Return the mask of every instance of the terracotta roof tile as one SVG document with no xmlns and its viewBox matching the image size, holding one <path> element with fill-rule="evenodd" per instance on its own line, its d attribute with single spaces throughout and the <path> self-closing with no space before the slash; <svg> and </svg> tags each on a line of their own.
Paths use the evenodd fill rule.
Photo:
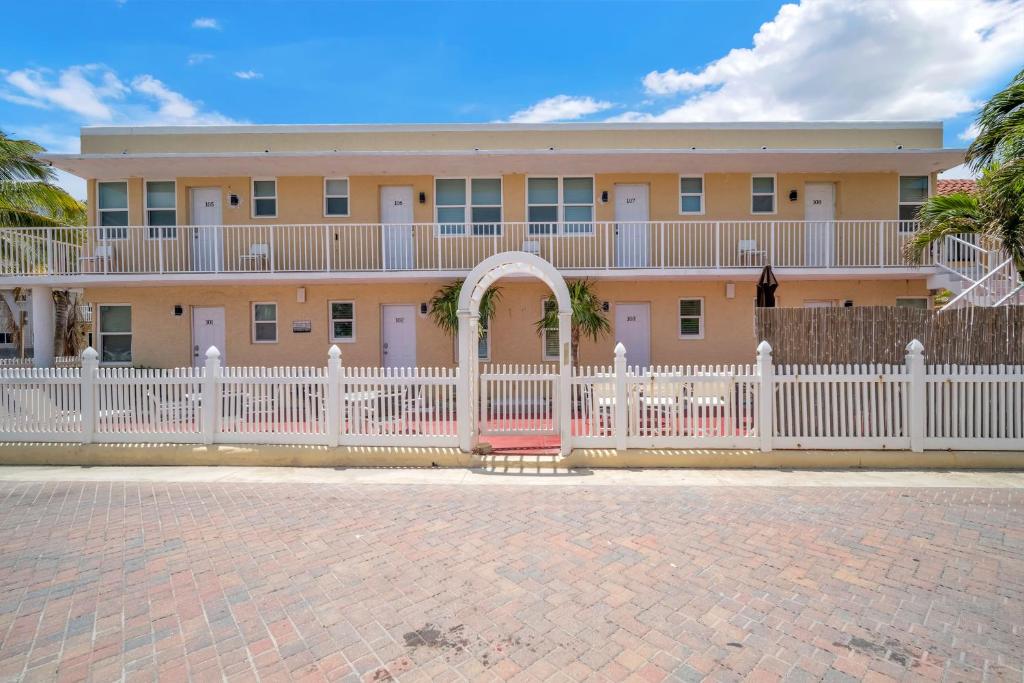
<svg viewBox="0 0 1024 683">
<path fill-rule="evenodd" d="M 977 182 L 973 179 L 938 179 L 936 185 L 936 194 L 943 195 L 958 192 L 964 192 L 971 193 L 975 191 L 977 187 Z"/>
</svg>

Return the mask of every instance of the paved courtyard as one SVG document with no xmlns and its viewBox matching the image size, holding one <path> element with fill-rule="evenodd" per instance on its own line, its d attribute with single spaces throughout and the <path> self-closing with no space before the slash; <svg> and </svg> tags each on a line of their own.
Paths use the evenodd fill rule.
<svg viewBox="0 0 1024 683">
<path fill-rule="evenodd" d="M 450 680 L 732 680 L 905 679 L 1021 681 L 1024 661 L 1024 490 L 1017 488 L 948 488 L 587 485 L 585 477 L 542 485 L 503 485 L 500 477 L 480 475 L 487 485 L 222 481 L 0 481 L 0 680 Z"/>
</svg>

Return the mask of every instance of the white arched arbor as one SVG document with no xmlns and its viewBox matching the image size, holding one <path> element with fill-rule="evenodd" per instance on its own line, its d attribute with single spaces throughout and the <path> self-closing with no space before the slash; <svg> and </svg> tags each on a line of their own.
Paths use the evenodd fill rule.
<svg viewBox="0 0 1024 683">
<path fill-rule="evenodd" d="M 471 271 L 462 287 L 458 304 L 458 344 L 459 374 L 457 390 L 457 407 L 460 449 L 466 452 L 473 451 L 478 434 L 479 406 L 475 406 L 479 384 L 479 360 L 477 354 L 479 331 L 479 310 L 482 297 L 489 287 L 503 277 L 510 275 L 530 275 L 544 282 L 554 294 L 557 303 L 559 324 L 559 381 L 556 395 L 561 445 L 560 452 L 566 456 L 571 449 L 569 397 L 571 376 L 571 303 L 569 291 L 560 273 L 547 261 L 535 255 L 519 251 L 511 251 L 494 255 L 484 260 Z"/>
</svg>

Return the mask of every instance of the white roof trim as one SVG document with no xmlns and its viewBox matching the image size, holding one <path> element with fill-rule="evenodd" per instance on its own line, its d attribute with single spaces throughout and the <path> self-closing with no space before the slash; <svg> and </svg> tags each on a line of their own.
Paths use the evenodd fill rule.
<svg viewBox="0 0 1024 683">
<path fill-rule="evenodd" d="M 542 131 L 701 130 L 863 130 L 942 129 L 942 121 L 810 121 L 806 122 L 693 122 L 676 123 L 644 122 L 574 122 L 535 124 L 500 123 L 396 124 L 258 124 L 159 126 L 86 126 L 79 129 L 82 136 L 209 134 L 360 133 L 431 132 Z"/>
</svg>

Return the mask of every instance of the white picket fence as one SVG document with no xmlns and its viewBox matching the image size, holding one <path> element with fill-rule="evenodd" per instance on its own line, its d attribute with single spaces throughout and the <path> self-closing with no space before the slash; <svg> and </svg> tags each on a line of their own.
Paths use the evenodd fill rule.
<svg viewBox="0 0 1024 683">
<path fill-rule="evenodd" d="M 773 365 L 768 343 L 760 344 L 755 365 L 627 367 L 625 349 L 618 345 L 614 365 L 574 369 L 567 397 L 560 394 L 557 370 L 550 366 L 485 365 L 480 369 L 477 409 L 479 435 L 559 434 L 567 423 L 570 446 L 602 448 L 712 448 L 747 449 L 1024 450 L 1024 366 L 926 366 L 920 343 L 910 343 L 904 365 Z M 455 410 L 460 371 L 448 368 L 343 367 L 338 347 L 331 347 L 327 367 L 221 367 L 217 349 L 210 349 L 205 367 L 158 370 L 98 367 L 95 350 L 86 350 L 79 368 L 0 368 L 0 441 L 21 442 L 184 443 L 245 443 L 374 446 L 457 446 L 465 424 Z"/>
</svg>

